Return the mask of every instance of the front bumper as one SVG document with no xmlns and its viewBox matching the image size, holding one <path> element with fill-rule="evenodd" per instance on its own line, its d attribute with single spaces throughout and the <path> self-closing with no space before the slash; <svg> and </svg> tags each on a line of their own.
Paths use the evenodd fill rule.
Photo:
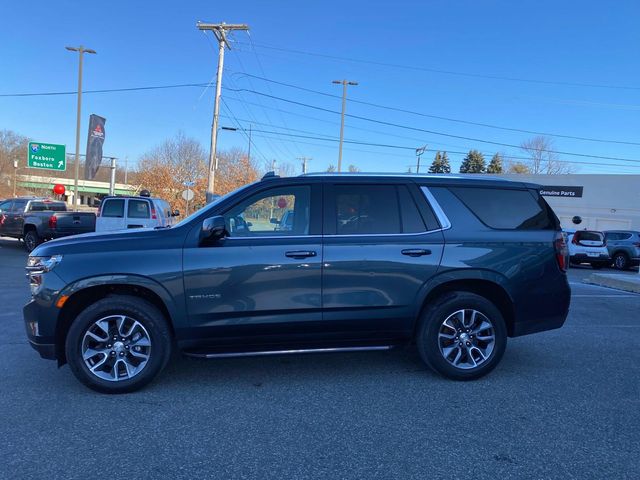
<svg viewBox="0 0 640 480">
<path fill-rule="evenodd" d="M 49 359 L 56 359 L 55 332 L 55 327 L 51 329 L 52 323 L 49 318 L 50 313 L 42 308 L 37 299 L 32 299 L 23 307 L 23 315 L 25 323 L 26 333 L 31 346 L 39 353 L 42 358 Z"/>
<path fill-rule="evenodd" d="M 43 275 L 43 282 L 30 300 L 23 308 L 23 315 L 27 337 L 32 347 L 39 353 L 42 358 L 51 359 L 57 359 L 56 331 L 59 313 L 60 311 L 55 304 L 60 292 L 64 286 L 62 279 L 54 272 L 49 272 Z"/>
</svg>

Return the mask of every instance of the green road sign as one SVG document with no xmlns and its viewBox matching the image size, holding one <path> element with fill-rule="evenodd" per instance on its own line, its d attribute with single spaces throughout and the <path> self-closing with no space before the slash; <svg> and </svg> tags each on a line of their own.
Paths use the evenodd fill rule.
<svg viewBox="0 0 640 480">
<path fill-rule="evenodd" d="M 28 167 L 30 168 L 47 169 L 61 171 L 66 171 L 66 158 L 65 145 L 61 145 L 35 142 L 30 142 L 28 146 Z"/>
</svg>

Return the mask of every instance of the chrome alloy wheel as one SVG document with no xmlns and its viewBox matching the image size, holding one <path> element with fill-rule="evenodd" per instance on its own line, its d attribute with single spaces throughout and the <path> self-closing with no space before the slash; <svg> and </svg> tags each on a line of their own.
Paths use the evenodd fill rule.
<svg viewBox="0 0 640 480">
<path fill-rule="evenodd" d="M 463 309 L 455 312 L 448 316 L 441 324 L 438 335 L 438 340 L 440 351 L 446 361 L 456 368 L 467 369 L 478 367 L 488 360 L 495 346 L 495 329 L 490 319 L 480 312 L 472 309 Z"/>
<path fill-rule="evenodd" d="M 87 368 L 98 378 L 109 381 L 119 381 L 131 379 L 140 373 L 149 361 L 151 350 L 151 343 L 149 334 L 141 323 L 126 315 L 112 315 L 98 320 L 89 327 L 83 337 L 81 347 L 82 357 Z"/>
</svg>

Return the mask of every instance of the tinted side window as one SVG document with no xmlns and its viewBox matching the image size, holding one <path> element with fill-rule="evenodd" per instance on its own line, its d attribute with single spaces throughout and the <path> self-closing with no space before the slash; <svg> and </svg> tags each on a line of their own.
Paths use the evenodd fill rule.
<svg viewBox="0 0 640 480">
<path fill-rule="evenodd" d="M 419 233 L 427 230 L 423 219 L 414 200 L 406 186 L 398 186 L 398 196 L 399 200 L 402 224 L 402 229 L 403 233 Z"/>
<path fill-rule="evenodd" d="M 388 234 L 401 233 L 401 222 L 396 187 L 392 185 L 336 185 L 334 189 L 336 197 L 336 234 Z"/>
<path fill-rule="evenodd" d="M 124 217 L 124 199 L 108 199 L 103 204 L 101 216 L 106 217 L 113 217 L 120 218 Z"/>
<path fill-rule="evenodd" d="M 451 187 L 450 189 L 484 224 L 492 228 L 501 229 L 535 230 L 556 229 L 557 225 L 552 212 L 543 199 L 537 199 L 529 190 L 517 190 L 494 188 L 462 187 Z"/>
<path fill-rule="evenodd" d="M 12 201 L 3 201 L 5 202 L 0 202 L 0 212 L 8 212 L 11 208 Z"/>
<path fill-rule="evenodd" d="M 128 203 L 128 218 L 150 218 L 150 214 L 149 203 L 145 200 L 136 200 L 130 199 Z"/>
</svg>

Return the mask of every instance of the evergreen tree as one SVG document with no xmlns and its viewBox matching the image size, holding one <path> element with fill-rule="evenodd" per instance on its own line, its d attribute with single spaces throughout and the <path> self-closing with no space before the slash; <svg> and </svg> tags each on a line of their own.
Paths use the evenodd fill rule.
<svg viewBox="0 0 640 480">
<path fill-rule="evenodd" d="M 440 151 L 437 151 L 434 159 L 429 169 L 428 173 L 450 173 L 451 170 L 446 152 L 443 154 L 440 153 Z"/>
<path fill-rule="evenodd" d="M 483 155 L 479 151 L 475 150 L 471 150 L 466 156 L 463 161 L 460 167 L 460 173 L 486 173 L 486 164 Z"/>
<path fill-rule="evenodd" d="M 492 158 L 487 168 L 486 172 L 492 174 L 499 174 L 503 173 L 503 163 L 502 156 L 497 152 Z"/>
<path fill-rule="evenodd" d="M 442 165 L 443 173 L 447 173 L 447 174 L 451 173 L 451 167 L 450 165 L 448 156 L 446 151 L 444 151 L 442 155 Z"/>
</svg>

